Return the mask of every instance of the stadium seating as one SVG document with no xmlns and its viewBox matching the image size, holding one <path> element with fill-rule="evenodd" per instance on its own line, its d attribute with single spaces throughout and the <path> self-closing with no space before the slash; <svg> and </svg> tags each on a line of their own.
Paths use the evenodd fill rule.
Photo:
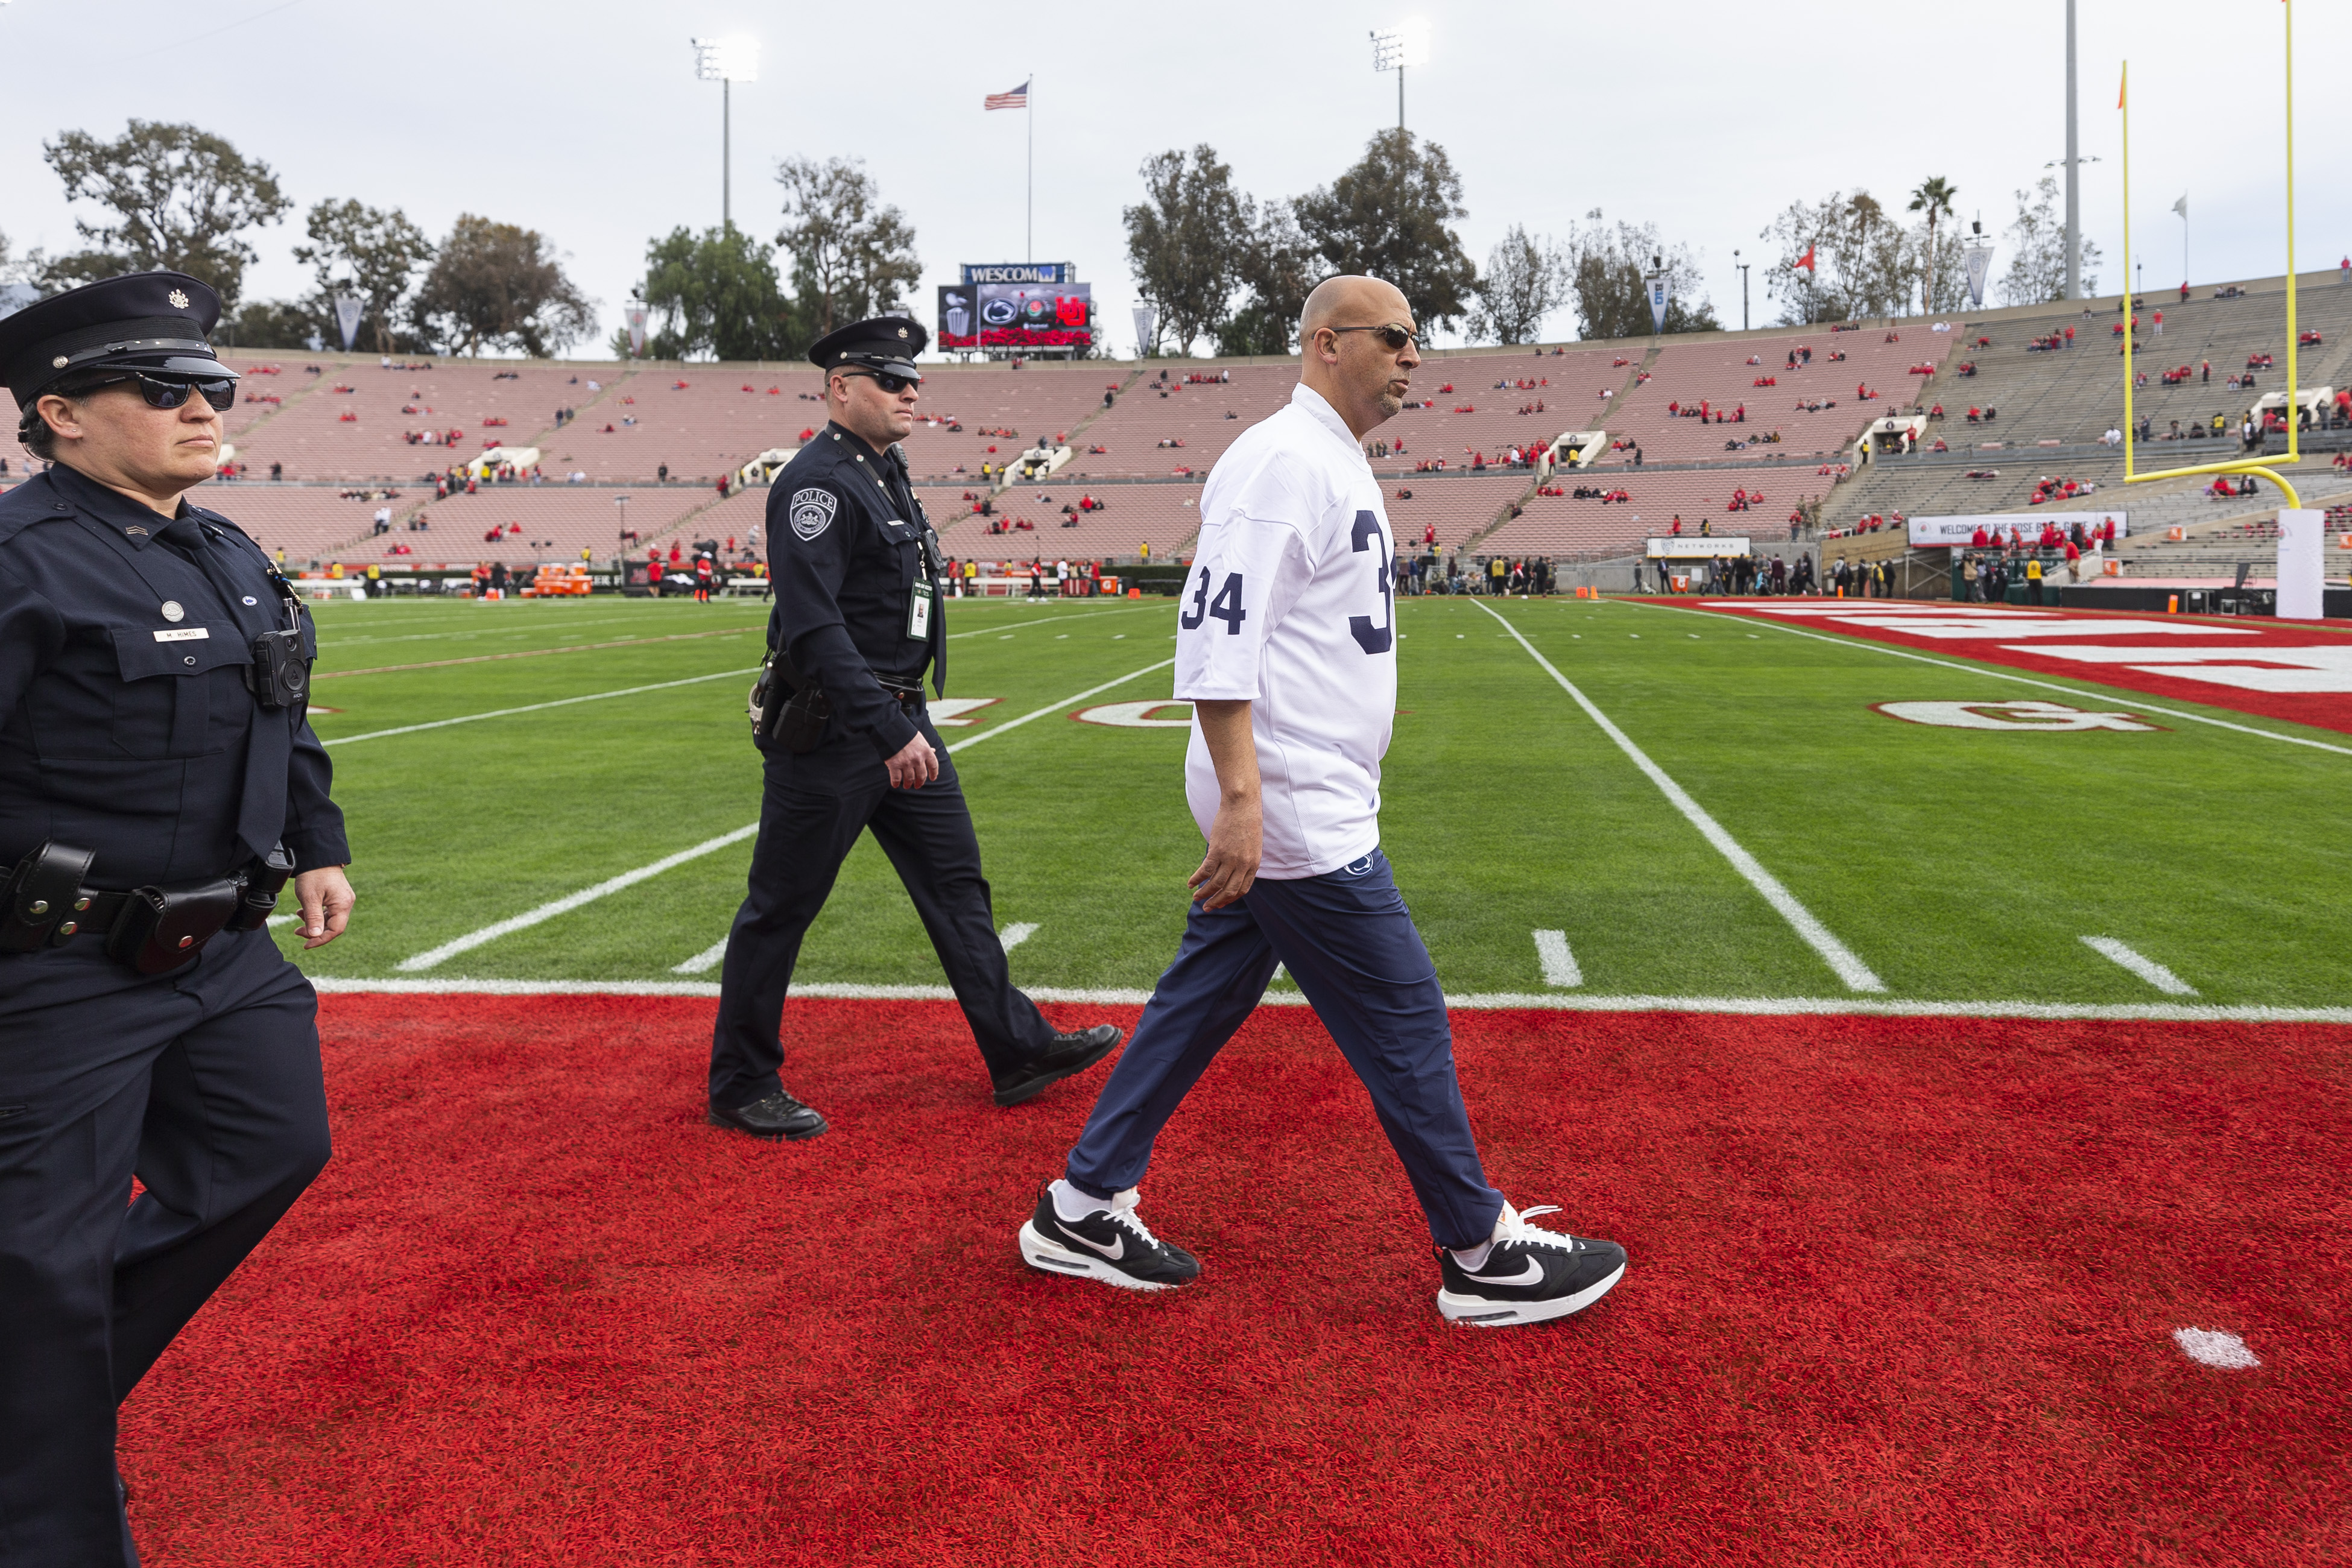
<svg viewBox="0 0 2352 1568">
<path fill-rule="evenodd" d="M 492 445 L 541 447 L 543 469 L 552 478 L 569 470 L 560 464 L 556 443 L 590 425 L 599 384 L 613 386 L 613 367 L 540 362 L 449 359 L 420 370 L 384 369 L 378 358 L 324 356 L 247 357 L 231 354 L 228 363 L 245 374 L 227 436 L 248 479 L 266 477 L 272 463 L 282 464 L 286 479 L 406 480 L 468 460 Z M 452 445 L 409 445 L 405 435 L 430 430 L 459 436 Z M 580 409 L 579 420 L 562 433 L 551 428 L 558 406 Z M 244 400 L 283 396 L 282 405 Z M 275 364 L 278 374 L 257 374 Z"/>
<path fill-rule="evenodd" d="M 1283 365 L 1201 366 L 1198 361 L 1154 364 L 1148 374 L 1135 378 L 1110 410 L 1101 410 L 1099 392 L 1096 397 L 1097 413 L 1079 438 L 1067 471 L 1084 478 L 1163 478 L 1187 468 L 1203 478 L 1238 434 L 1282 407 L 1298 380 L 1296 368 Z M 1185 374 L 1214 375 L 1229 374 L 1230 382 L 1187 384 Z M 1160 446 L 1160 442 L 1182 440 L 1182 448 Z"/>
<path fill-rule="evenodd" d="M 1618 410 L 1643 356 L 1639 351 L 1578 350 L 1563 354 L 1521 351 L 1436 355 L 1425 360 L 1412 380 L 1415 397 L 1433 406 L 1409 407 L 1376 432 L 1376 439 L 1405 443 L 1402 455 L 1374 461 L 1379 472 L 1410 472 L 1417 463 L 1444 458 L 1450 471 L 1467 466 L 1475 453 L 1496 460 L 1511 445 L 1543 447 L 1570 431 L 1618 427 Z M 1496 383 L 1538 382 L 1528 389 Z M 1612 363 L 1621 356 L 1632 362 L 1621 368 Z M 1541 414 L 1531 411 L 1538 401 L 1544 405 Z"/>
<path fill-rule="evenodd" d="M 2110 304 L 2090 315 L 2055 306 L 1991 317 L 1941 333 L 1919 321 L 1834 332 L 1823 328 L 1601 347 L 1431 352 L 1414 377 L 1415 405 L 1375 433 L 1392 450 L 1374 461 L 1400 543 L 1415 548 L 1432 527 L 1441 546 L 1601 558 L 1629 552 L 1672 520 L 1780 540 L 1797 503 L 1822 497 L 1824 530 L 1862 517 L 2003 511 L 2028 507 L 2045 475 L 2096 482 L 2096 501 L 2128 510 L 2137 550 L 2190 562 L 2208 526 L 2257 506 L 2209 500 L 2197 481 L 2123 491 L 2118 453 L 2090 442 L 2122 417 L 2116 313 Z M 245 476 L 201 495 L 294 562 L 575 559 L 583 546 L 607 557 L 617 542 L 623 492 L 640 550 L 677 536 L 745 540 L 770 500 L 762 486 L 721 499 L 715 482 L 763 449 L 794 447 L 824 421 L 817 372 L 804 365 L 442 360 L 420 370 L 385 369 L 375 355 L 231 354 L 246 376 L 226 426 Z M 1295 363 L 1173 360 L 927 365 L 918 427 L 905 444 L 927 508 L 950 553 L 1091 559 L 1179 554 L 1196 536 L 1202 481 L 1239 434 L 1283 405 L 1297 381 Z M 2252 398 L 2284 384 L 2282 296 L 2269 285 L 2231 300 L 2143 296 L 2138 405 L 2157 425 L 2241 416 Z M 1643 468 L 1618 450 L 1556 482 L 1630 491 L 1627 503 L 1528 496 L 1535 476 L 1499 465 L 1504 453 L 1596 426 L 1643 448 Z M 2323 339 L 2301 351 L 2302 385 L 2352 381 L 2352 288 L 2304 289 L 2300 324 Z M 542 486 L 495 486 L 435 504 L 419 479 L 493 445 L 540 447 Z M 1820 466 L 1846 460 L 1864 424 L 1883 415 L 1942 403 L 1918 454 L 1876 457 L 1834 487 Z M 1073 448 L 1069 465 L 1045 481 L 997 489 L 980 471 L 1060 437 Z M 2145 444 L 2142 468 L 2236 456 L 2234 441 Z M 340 489 L 397 488 L 391 536 L 372 535 L 374 501 L 341 499 Z M 2252 353 L 2273 356 L 2254 393 L 2223 385 Z M 991 536 L 974 501 L 992 493 L 995 518 L 1030 521 L 1034 529 Z M 1719 425 L 1677 415 L 1702 398 L 1709 409 L 1747 407 L 1745 423 Z M 2335 494 L 2325 453 L 2298 470 L 2306 494 Z M 2210 361 L 2214 377 L 2166 388 L 2163 369 Z M 456 431 L 454 445 L 408 445 L 405 432 Z M 1749 512 L 1723 510 L 1740 488 L 1765 498 Z M 2178 524 L 2193 537 L 2160 552 L 2158 533 Z M 1967 424 L 1970 405 L 1999 407 L 1991 424 Z M 427 535 L 405 526 L 421 504 L 435 525 Z M 2033 345 L 2074 327 L 2073 350 Z M 1790 348 L 1811 347 L 1811 366 L 1790 369 Z M 1101 509 L 1064 513 L 1085 493 Z M 1413 470 L 1443 458 L 1444 474 Z M 1780 444 L 1746 444 L 1778 429 Z"/>
<path fill-rule="evenodd" d="M 1480 552 L 1600 557 L 1639 552 L 1646 537 L 1668 535 L 1678 514 L 1685 535 L 1696 535 L 1703 520 L 1715 534 L 1748 535 L 1760 542 L 1788 539 L 1788 517 L 1798 502 L 1822 495 L 1832 482 L 1812 469 L 1717 468 L 1645 468 L 1642 470 L 1560 475 L 1552 488 L 1576 489 L 1580 485 L 1623 489 L 1632 500 L 1616 502 L 1539 495 L 1528 502 L 1526 512 L 1477 543 Z M 1740 489 L 1760 497 L 1748 510 L 1734 512 L 1726 510 Z"/>
<path fill-rule="evenodd" d="M 1197 535 L 1200 485 L 1122 483 L 1087 487 L 1081 481 L 1064 483 L 1058 476 L 1043 486 L 1018 486 L 993 499 L 994 517 L 984 518 L 973 513 L 950 523 L 925 500 L 947 552 L 957 557 L 1115 559 L 1136 554 L 1148 542 L 1155 558 L 1175 556 Z M 1063 505 L 1076 505 L 1083 492 L 1105 502 L 1102 510 L 1076 514 L 1075 526 L 1064 527 Z M 1028 521 L 1034 527 L 1002 534 L 988 533 L 991 522 Z M 968 510 L 971 503 L 958 502 L 959 510 Z"/>
<path fill-rule="evenodd" d="M 1832 332 L 1824 328 L 1767 337 L 1678 343 L 1661 350 L 1648 367 L 1650 379 L 1621 398 L 1608 426 L 1612 437 L 1640 444 L 1645 461 L 1745 460 L 1778 456 L 1808 459 L 1849 449 L 1868 420 L 1907 406 L 1943 380 L 1909 374 L 1911 365 L 1943 363 L 1960 333 L 1934 331 L 1928 322 L 1905 322 L 1895 330 L 1895 343 L 1882 328 Z M 1777 433 L 1782 440 L 1730 453 L 1725 443 Z M 1811 365 L 1787 368 L 1788 353 L 1800 346 L 1812 349 Z M 1704 404 L 1710 418 L 1686 417 L 1677 411 Z M 1864 402 L 1855 395 L 1864 384 L 1879 395 Z M 1617 452 L 1603 464 L 1628 464 L 1630 455 Z M 1745 406 L 1746 420 L 1732 424 L 1727 416 Z M 1798 409 L 1800 402 L 1822 404 L 1816 412 Z M 1727 421 L 1717 425 L 1710 416 L 1723 410 Z M 1758 388 L 1759 377 L 1778 384 Z"/>
</svg>

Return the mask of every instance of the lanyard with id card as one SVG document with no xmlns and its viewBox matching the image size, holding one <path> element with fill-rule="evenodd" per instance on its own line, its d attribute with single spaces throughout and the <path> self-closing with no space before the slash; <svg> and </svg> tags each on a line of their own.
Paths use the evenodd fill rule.
<svg viewBox="0 0 2352 1568">
<path fill-rule="evenodd" d="M 919 574 L 910 592 L 906 635 L 908 640 L 922 642 L 929 640 L 935 595 L 935 585 L 927 575 Z"/>
</svg>

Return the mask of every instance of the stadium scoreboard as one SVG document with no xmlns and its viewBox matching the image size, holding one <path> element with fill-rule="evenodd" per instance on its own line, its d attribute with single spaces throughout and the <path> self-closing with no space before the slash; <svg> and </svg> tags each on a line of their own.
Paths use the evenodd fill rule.
<svg viewBox="0 0 2352 1568">
<path fill-rule="evenodd" d="M 1089 284 L 1076 280 L 1074 263 L 968 264 L 961 267 L 959 283 L 940 287 L 934 343 L 942 352 L 978 353 L 990 357 L 1049 355 L 1081 357 L 1094 349 L 1094 309 Z"/>
</svg>

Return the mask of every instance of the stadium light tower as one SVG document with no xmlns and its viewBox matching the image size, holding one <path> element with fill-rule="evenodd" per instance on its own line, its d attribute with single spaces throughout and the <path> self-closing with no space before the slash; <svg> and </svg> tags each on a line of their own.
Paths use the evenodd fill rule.
<svg viewBox="0 0 2352 1568">
<path fill-rule="evenodd" d="M 1370 33 L 1376 73 L 1396 70 L 1399 97 L 1399 131 L 1405 130 L 1404 81 L 1406 68 L 1426 65 L 1429 56 L 1430 26 L 1426 19 L 1409 19 L 1388 30 L 1374 30 Z"/>
<path fill-rule="evenodd" d="M 745 35 L 733 35 L 713 39 L 690 38 L 697 56 L 697 79 L 719 81 L 722 86 L 722 226 L 731 230 L 731 84 L 738 81 L 751 82 L 757 79 L 759 45 L 756 39 Z"/>
</svg>

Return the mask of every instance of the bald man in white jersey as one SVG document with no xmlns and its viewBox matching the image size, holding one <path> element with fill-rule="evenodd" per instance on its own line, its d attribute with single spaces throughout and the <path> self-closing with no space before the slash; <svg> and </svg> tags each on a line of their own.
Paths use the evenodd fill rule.
<svg viewBox="0 0 2352 1568">
<path fill-rule="evenodd" d="M 1193 1256 L 1152 1236 L 1137 1213 L 1138 1189 L 1159 1131 L 1261 997 L 1278 963 L 1286 968 L 1360 1078 L 1429 1221 L 1440 1278 L 1437 1305 L 1446 1319 L 1489 1327 L 1538 1321 L 1574 1313 L 1609 1291 L 1625 1270 L 1621 1247 L 1535 1227 L 1486 1181 L 1455 1076 L 1443 990 L 1379 846 L 1380 769 L 1395 714 L 1394 552 L 1379 487 L 1361 449 L 1370 432 L 1399 412 L 1419 354 L 1413 318 L 1401 292 L 1376 279 L 1340 276 L 1318 286 L 1301 315 L 1302 380 L 1287 407 L 1246 432 L 1216 464 L 1201 500 L 1202 530 L 1180 616 L 1174 697 L 1195 706 L 1185 773 L 1189 804 L 1207 842 L 1184 936 L 1058 1180 L 1047 1184 L 1018 1242 L 1034 1268 L 1146 1291 L 1182 1286 L 1200 1273 Z"/>
</svg>

